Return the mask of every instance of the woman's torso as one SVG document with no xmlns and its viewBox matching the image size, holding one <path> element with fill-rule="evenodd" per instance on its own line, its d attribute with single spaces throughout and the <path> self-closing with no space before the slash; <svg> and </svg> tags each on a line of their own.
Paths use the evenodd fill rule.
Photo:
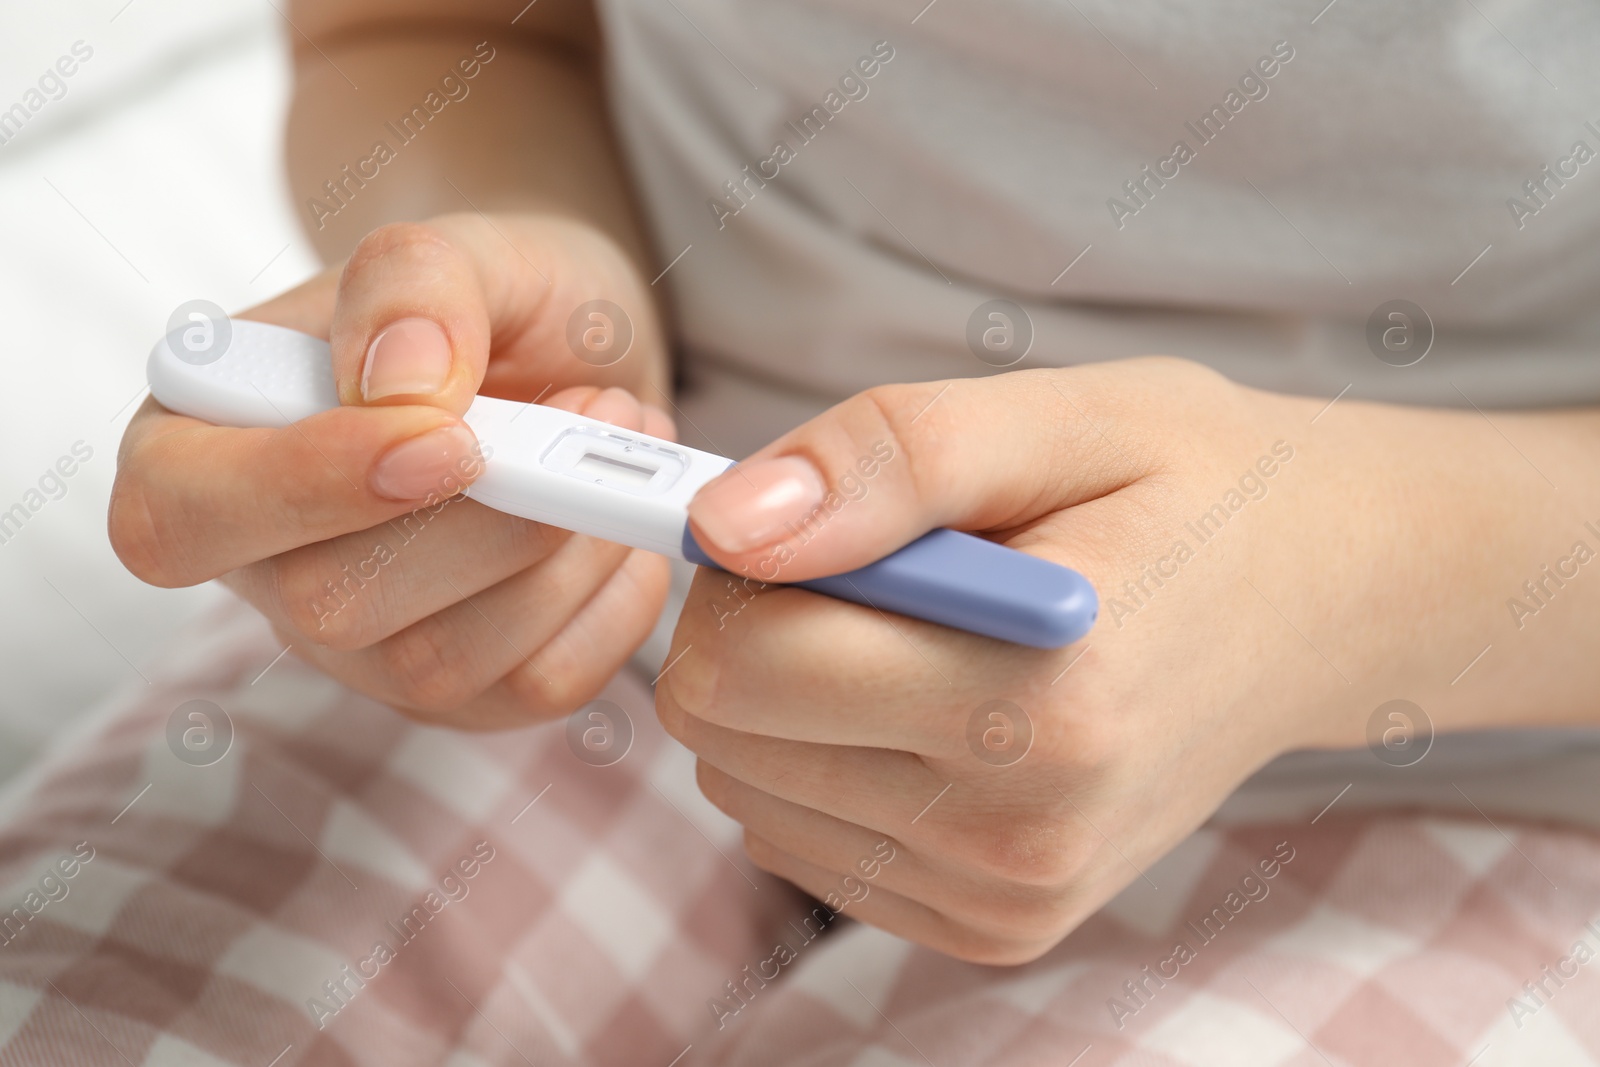
<svg viewBox="0 0 1600 1067">
<path fill-rule="evenodd" d="M 1060 365 L 1160 351 L 1201 360 L 1246 383 L 1293 392 L 1447 404 L 1545 404 L 1600 399 L 1600 314 L 1592 297 L 1600 274 L 1600 128 L 1600 7 L 1562 0 L 1470 4 L 1339 0 L 1319 13 L 1320 4 L 1133 0 L 849 0 L 605 0 L 614 110 L 665 262 L 681 255 L 666 275 L 692 366 L 711 388 L 767 415 L 727 429 L 743 452 L 813 407 L 878 382 L 993 373 L 1019 349 L 974 352 L 968 327 L 1008 323 L 1033 342 L 1018 366 Z M 1399 368 L 1374 356 L 1365 325 L 1376 309 L 1398 299 L 1423 308 L 1437 335 L 1421 363 Z M 1017 302 L 1027 317 L 992 320 L 978 308 L 994 298 Z"/>
</svg>

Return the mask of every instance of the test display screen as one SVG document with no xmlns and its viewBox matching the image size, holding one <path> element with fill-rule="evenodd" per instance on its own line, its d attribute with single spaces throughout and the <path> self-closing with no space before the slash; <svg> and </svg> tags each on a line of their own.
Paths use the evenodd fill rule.
<svg viewBox="0 0 1600 1067">
<path fill-rule="evenodd" d="M 588 482 L 630 494 L 648 496 L 664 492 L 675 483 L 687 468 L 687 460 L 681 452 L 650 439 L 639 438 L 599 424 L 569 428 L 561 433 L 543 455 L 542 462 L 549 469 Z"/>
<path fill-rule="evenodd" d="M 650 483 L 659 467 L 590 451 L 585 453 L 574 466 L 573 470 L 605 480 L 609 483 L 620 482 L 642 488 Z"/>
</svg>

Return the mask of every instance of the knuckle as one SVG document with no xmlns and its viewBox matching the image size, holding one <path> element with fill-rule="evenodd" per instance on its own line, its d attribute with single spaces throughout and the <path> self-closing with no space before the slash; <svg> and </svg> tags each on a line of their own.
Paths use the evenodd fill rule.
<svg viewBox="0 0 1600 1067">
<path fill-rule="evenodd" d="M 666 733 L 679 743 L 693 751 L 692 736 L 693 717 L 674 698 L 668 685 L 658 685 L 655 706 L 658 721 Z"/>
<path fill-rule="evenodd" d="M 1208 365 L 1189 359 L 1168 355 L 1158 355 L 1147 358 L 1153 370 L 1172 375 L 1184 381 L 1199 384 L 1221 385 L 1230 381 L 1226 376 Z"/>
<path fill-rule="evenodd" d="M 1027 931 L 1005 927 L 990 929 L 973 925 L 964 914 L 960 918 L 948 913 L 935 911 L 932 926 L 916 938 L 929 947 L 967 963 L 989 966 L 1018 966 L 1035 961 L 1060 942 L 1067 932 L 1059 925 L 1039 935 Z"/>
<path fill-rule="evenodd" d="M 568 705 L 565 691 L 555 686 L 555 679 L 546 667 L 535 668 L 530 662 L 521 662 L 501 680 L 513 702 L 539 718 L 559 718 L 578 709 L 578 704 Z"/>
<path fill-rule="evenodd" d="M 936 951 L 966 963 L 982 965 L 1001 964 L 1005 959 L 1005 942 L 996 936 L 974 927 L 966 921 L 940 911 L 933 911 L 931 924 L 915 938 Z"/>
<path fill-rule="evenodd" d="M 709 706 L 711 694 L 707 689 L 710 678 L 707 669 L 720 659 L 724 663 L 740 654 L 751 629 L 741 624 L 760 613 L 766 605 L 759 603 L 778 591 L 753 578 L 737 576 L 708 568 L 698 568 L 677 619 L 669 660 L 674 664 L 665 677 L 697 707 Z M 671 659 L 692 646 L 693 653 L 676 662 Z"/>
<path fill-rule="evenodd" d="M 788 855 L 776 845 L 747 828 L 744 832 L 744 849 L 752 864 L 761 870 L 782 877 L 788 868 Z"/>
<path fill-rule="evenodd" d="M 1017 941 L 1034 942 L 1054 942 L 1063 936 L 1067 928 L 1067 893 L 1032 889 L 1028 891 L 995 892 L 987 891 L 974 894 L 962 907 L 962 915 L 975 926 L 994 935 Z"/>
<path fill-rule="evenodd" d="M 732 818 L 739 819 L 734 810 L 735 791 L 730 778 L 703 759 L 699 759 L 696 765 L 696 780 L 699 790 L 706 799 L 725 814 Z"/>
<path fill-rule="evenodd" d="M 984 820 L 976 825 L 962 830 L 954 849 L 959 858 L 980 872 L 1009 884 L 1036 886 L 1058 886 L 1068 882 L 1083 862 L 1081 839 L 1062 821 L 1044 812 L 1017 812 L 998 820 Z"/>
<path fill-rule="evenodd" d="M 265 578 L 268 588 L 282 615 L 304 641 L 335 651 L 351 651 L 366 647 L 373 642 L 358 602 L 358 592 L 347 583 L 341 585 L 334 582 L 320 559 L 289 554 L 263 561 L 267 566 Z"/>
<path fill-rule="evenodd" d="M 1197 404 L 1214 404 L 1221 400 L 1232 400 L 1242 395 L 1239 385 L 1214 368 L 1193 360 L 1169 355 L 1157 355 L 1136 359 L 1134 370 L 1149 382 L 1149 395 L 1163 397 L 1157 411 L 1170 411 L 1174 404 L 1191 407 Z"/>
<path fill-rule="evenodd" d="M 383 225 L 365 235 L 358 243 L 345 264 L 340 279 L 341 288 L 354 278 L 394 257 L 402 257 L 412 261 L 443 263 L 456 260 L 460 252 L 440 229 L 430 224 L 417 222 L 396 222 Z"/>
<path fill-rule="evenodd" d="M 497 519 L 504 519 L 510 535 L 506 551 L 509 557 L 530 560 L 541 560 L 549 557 L 574 535 L 562 529 L 539 522 L 508 515 L 497 515 Z M 487 509 L 487 505 L 468 499 L 464 501 L 467 510 Z"/>
<path fill-rule="evenodd" d="M 576 710 L 594 696 L 603 686 L 588 678 L 574 676 L 572 672 L 542 661 L 536 665 L 531 662 L 522 662 L 502 680 L 516 703 L 541 718 L 549 719 L 567 715 Z"/>
<path fill-rule="evenodd" d="M 482 688 L 470 666 L 469 658 L 458 646 L 445 626 L 436 617 L 422 620 L 372 647 L 381 676 L 387 679 L 387 688 L 405 705 L 425 712 L 444 713 L 456 710 L 473 698 Z"/>
<path fill-rule="evenodd" d="M 725 589 L 719 579 L 725 575 L 700 566 L 693 576 L 674 630 L 673 643 L 692 643 L 706 636 L 708 629 L 717 619 L 715 607 Z"/>
<path fill-rule="evenodd" d="M 157 518 L 148 495 L 138 477 L 123 470 L 116 477 L 110 496 L 107 519 L 109 540 L 117 557 L 134 576 L 151 585 L 170 588 L 193 584 L 177 565 L 181 555 L 172 537 L 170 527 Z"/>
<path fill-rule="evenodd" d="M 1012 967 L 1034 962 L 1053 947 L 1058 939 L 1017 941 L 973 933 L 952 935 L 950 947 L 941 950 L 965 962 L 979 965 Z"/>
<path fill-rule="evenodd" d="M 1138 741 L 1129 731 L 1123 709 L 1114 701 L 1095 694 L 1052 721 L 1048 734 L 1041 739 L 1039 750 L 1041 765 L 1063 782 L 1068 794 L 1080 805 L 1122 789 L 1137 770 L 1129 754 L 1139 751 Z M 1083 818 L 1050 786 L 1043 797 L 1055 808 L 1065 824 L 1083 826 Z"/>
<path fill-rule="evenodd" d="M 920 383 L 915 385 L 895 384 L 871 387 L 845 403 L 857 409 L 847 424 L 854 424 L 858 418 L 863 424 L 876 424 L 892 453 L 890 458 L 904 463 L 904 476 L 918 496 L 928 496 L 934 487 L 929 481 L 929 473 L 945 467 L 938 454 L 941 434 L 927 432 L 927 427 L 938 423 L 931 420 L 920 427 L 916 425 L 924 414 L 932 414 L 929 406 L 943 386 L 938 383 Z"/>
<path fill-rule="evenodd" d="M 512 703 L 537 718 L 553 718 L 561 714 L 561 710 L 551 698 L 550 687 L 547 681 L 527 663 L 520 663 L 500 680 Z"/>
<path fill-rule="evenodd" d="M 267 521 L 276 528 L 288 530 L 319 530 L 350 517 L 352 505 L 346 491 L 350 484 L 341 472 L 348 456 L 356 455 L 353 424 L 345 408 L 317 415 L 295 427 L 272 431 L 273 436 L 264 444 L 244 476 L 248 478 L 257 503 Z M 330 455 L 340 466 L 330 466 Z"/>
<path fill-rule="evenodd" d="M 568 642 L 555 642 L 534 656 L 537 666 L 537 686 L 545 695 L 545 701 L 550 708 L 560 714 L 568 714 L 594 698 L 604 687 L 606 679 L 591 664 L 584 662 Z M 528 673 L 532 672 L 532 664 L 528 664 Z"/>
<path fill-rule="evenodd" d="M 285 529 L 312 530 L 324 527 L 335 510 L 346 506 L 342 500 L 331 499 L 331 494 L 307 492 L 307 468 L 315 469 L 308 460 L 304 463 L 285 464 L 281 469 L 260 472 L 264 487 L 263 502 L 276 515 L 276 519 Z M 306 448 L 307 438 L 300 438 L 283 455 L 296 458 L 313 455 L 312 448 Z"/>
<path fill-rule="evenodd" d="M 458 717 L 444 713 L 425 710 L 402 704 L 396 704 L 392 707 L 399 715 L 421 726 L 466 730 L 474 729 L 473 725 L 461 723 Z"/>
<path fill-rule="evenodd" d="M 1070 778 L 1070 795 L 1093 792 L 1112 768 L 1124 762 L 1129 743 L 1121 724 L 1107 721 L 1116 719 L 1118 710 L 1112 706 L 1113 702 L 1091 697 L 1082 704 L 1050 719 L 1051 734 L 1040 738 L 1039 755 L 1050 770 Z M 1098 721 L 1095 714 L 1103 715 Z"/>
</svg>

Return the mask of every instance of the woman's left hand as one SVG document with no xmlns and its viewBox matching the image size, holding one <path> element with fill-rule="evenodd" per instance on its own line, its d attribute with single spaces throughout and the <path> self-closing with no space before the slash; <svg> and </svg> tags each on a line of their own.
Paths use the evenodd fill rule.
<svg viewBox="0 0 1600 1067">
<path fill-rule="evenodd" d="M 664 728 L 698 754 L 702 792 L 743 826 L 752 860 L 849 914 L 965 960 L 1019 964 L 1040 956 L 1202 822 L 1247 775 L 1294 746 L 1362 744 L 1371 712 L 1390 698 L 1411 698 L 1467 724 L 1484 710 L 1447 683 L 1489 638 L 1523 549 L 1538 553 L 1539 539 L 1492 527 L 1500 508 L 1553 517 L 1547 492 L 1479 416 L 1345 403 L 1315 423 L 1324 402 L 1262 394 L 1178 359 L 1146 360 L 871 389 L 798 428 L 704 489 L 690 508 L 698 541 L 731 572 L 698 574 L 656 694 Z M 1102 596 L 1100 619 L 1088 638 L 1057 652 L 1019 647 L 757 580 L 789 582 L 859 567 L 942 525 L 976 532 L 1084 572 Z M 1487 559 L 1440 520 L 1454 511 L 1513 561 Z M 1438 476 L 1467 469 L 1479 480 Z"/>
</svg>

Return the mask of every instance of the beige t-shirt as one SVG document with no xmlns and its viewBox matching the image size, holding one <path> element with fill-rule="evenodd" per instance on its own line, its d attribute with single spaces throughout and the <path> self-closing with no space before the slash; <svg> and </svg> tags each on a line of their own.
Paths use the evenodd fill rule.
<svg viewBox="0 0 1600 1067">
<path fill-rule="evenodd" d="M 688 351 L 687 439 L 741 456 L 839 398 L 874 384 L 1165 353 L 1200 360 L 1250 385 L 1306 394 L 1481 407 L 1600 402 L 1600 63 L 1600 7 L 1576 0 L 1470 4 L 1392 0 L 1275 3 L 1247 0 L 603 0 L 614 111 L 659 247 Z M 1481 739 L 1491 752 L 1572 747 L 1572 738 Z"/>
</svg>

